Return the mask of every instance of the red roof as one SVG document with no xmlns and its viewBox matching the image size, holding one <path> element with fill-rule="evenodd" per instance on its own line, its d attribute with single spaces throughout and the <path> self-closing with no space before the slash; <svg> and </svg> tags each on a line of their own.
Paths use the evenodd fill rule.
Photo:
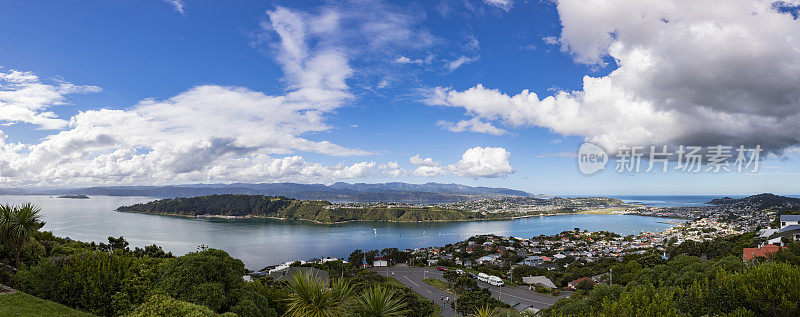
<svg viewBox="0 0 800 317">
<path fill-rule="evenodd" d="M 771 244 L 769 244 L 759 248 L 743 248 L 743 261 L 749 261 L 756 257 L 767 257 L 771 254 L 783 248 L 779 246 Z"/>
<path fill-rule="evenodd" d="M 568 283 L 568 287 L 574 289 L 578 284 L 584 280 L 587 280 L 593 284 L 591 285 L 595 285 L 596 284 L 593 279 L 592 279 L 589 277 L 581 277 L 583 278 L 579 278 Z"/>
</svg>

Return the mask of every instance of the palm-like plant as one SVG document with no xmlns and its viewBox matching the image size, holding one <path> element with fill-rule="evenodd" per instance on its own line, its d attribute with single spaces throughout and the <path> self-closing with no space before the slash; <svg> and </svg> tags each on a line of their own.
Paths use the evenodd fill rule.
<svg viewBox="0 0 800 317">
<path fill-rule="evenodd" d="M 40 208 L 28 203 L 18 207 L 7 205 L 0 206 L 0 230 L 5 238 L 10 242 L 15 250 L 16 267 L 19 269 L 21 265 L 21 251 L 24 246 L 43 225 L 41 221 Z"/>
<path fill-rule="evenodd" d="M 380 286 L 375 286 L 365 291 L 361 296 L 356 298 L 354 310 L 357 316 L 364 317 L 397 317 L 406 315 L 410 312 L 406 309 L 406 304 L 392 291 Z"/>
<path fill-rule="evenodd" d="M 482 307 L 476 308 L 472 314 L 469 316 L 474 317 L 491 317 L 495 315 L 496 313 L 496 308 L 491 308 L 488 306 L 484 306 Z"/>
<path fill-rule="evenodd" d="M 326 287 L 322 281 L 315 276 L 305 273 L 300 273 L 293 276 L 287 288 L 289 294 L 287 307 L 286 316 L 305 317 L 325 317 L 344 316 L 347 311 L 349 299 L 352 297 L 353 291 L 351 285 L 342 280 L 336 280 L 331 283 L 330 287 Z"/>
</svg>

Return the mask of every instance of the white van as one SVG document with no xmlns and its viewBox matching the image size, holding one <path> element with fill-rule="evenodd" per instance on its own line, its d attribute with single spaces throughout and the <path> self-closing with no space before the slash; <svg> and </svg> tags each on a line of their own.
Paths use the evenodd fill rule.
<svg viewBox="0 0 800 317">
<path fill-rule="evenodd" d="M 479 273 L 478 276 L 478 280 L 484 282 L 488 283 L 489 279 L 490 276 L 484 273 Z"/>
<path fill-rule="evenodd" d="M 491 285 L 495 286 L 499 286 L 499 287 L 504 285 L 504 283 L 501 278 L 500 278 L 496 276 L 489 276 L 487 282 Z"/>
</svg>

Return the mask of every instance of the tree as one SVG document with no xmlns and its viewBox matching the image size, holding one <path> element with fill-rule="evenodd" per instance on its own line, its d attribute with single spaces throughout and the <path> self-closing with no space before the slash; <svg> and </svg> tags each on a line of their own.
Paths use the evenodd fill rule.
<svg viewBox="0 0 800 317">
<path fill-rule="evenodd" d="M 109 245 L 108 243 L 109 250 L 107 251 L 112 252 L 115 250 L 127 250 L 129 245 L 129 241 L 128 243 L 124 238 L 125 237 L 120 236 L 119 238 L 109 237 L 108 236 Z"/>
<path fill-rule="evenodd" d="M 21 206 L 16 206 L 4 205 L 0 206 L 0 230 L 2 234 L 11 244 L 15 252 L 16 267 L 18 270 L 21 266 L 20 255 L 23 247 L 36 233 L 45 224 L 41 221 L 40 208 L 30 203 L 26 203 Z"/>
<path fill-rule="evenodd" d="M 581 290 L 588 291 L 589 291 L 594 287 L 595 283 L 590 279 L 582 279 L 576 286 L 576 288 Z"/>
<path fill-rule="evenodd" d="M 246 272 L 242 262 L 229 256 L 226 252 L 214 249 L 209 249 L 204 251 L 189 253 L 180 257 L 166 260 L 161 266 L 158 286 L 171 296 L 176 299 L 206 306 L 220 313 L 228 311 L 238 302 L 245 287 L 242 277 Z"/>
<path fill-rule="evenodd" d="M 416 293 L 411 289 L 407 287 L 388 284 L 389 285 L 383 284 L 388 289 L 393 289 L 400 299 L 406 306 L 407 313 L 406 317 L 427 317 L 433 315 L 436 308 L 433 302 L 422 297 Z"/>
<path fill-rule="evenodd" d="M 302 273 L 292 276 L 291 280 L 286 288 L 288 295 L 288 299 L 287 310 L 284 316 L 303 317 L 315 317 L 344 316 L 346 312 L 348 302 L 352 295 L 353 291 L 351 285 L 343 280 L 337 280 L 331 283 L 331 287 L 325 287 L 322 281 L 307 273 Z"/>
<path fill-rule="evenodd" d="M 479 287 L 476 280 L 466 275 L 462 275 L 455 280 L 453 284 L 453 290 L 457 293 L 463 293 L 472 290 L 478 289 Z"/>
<path fill-rule="evenodd" d="M 356 298 L 355 303 L 354 311 L 357 316 L 364 317 L 391 317 L 406 316 L 409 312 L 406 308 L 406 304 L 392 291 L 379 285 L 372 287 Z"/>
<path fill-rule="evenodd" d="M 472 314 L 477 309 L 484 307 L 491 309 L 499 307 L 504 308 L 508 307 L 508 305 L 497 299 L 492 297 L 490 291 L 485 288 L 478 290 L 472 290 L 465 293 L 465 294 L 458 298 L 455 309 L 458 312 L 465 315 Z"/>
<path fill-rule="evenodd" d="M 353 250 L 348 258 L 348 262 L 357 267 L 361 267 L 362 264 L 364 260 L 364 254 L 362 250 Z"/>
<path fill-rule="evenodd" d="M 451 288 L 452 288 L 455 282 L 461 275 L 452 270 L 448 270 L 443 273 L 443 277 L 447 282 Z"/>
</svg>

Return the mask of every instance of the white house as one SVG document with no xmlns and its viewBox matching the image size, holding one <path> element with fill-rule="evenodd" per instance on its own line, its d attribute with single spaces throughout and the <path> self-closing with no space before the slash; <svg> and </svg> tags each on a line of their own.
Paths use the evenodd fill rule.
<svg viewBox="0 0 800 317">
<path fill-rule="evenodd" d="M 528 276 L 522 278 L 523 283 L 530 285 L 538 285 L 552 289 L 556 288 L 555 284 L 545 276 Z"/>
<path fill-rule="evenodd" d="M 800 215 L 781 215 L 780 218 L 780 225 L 781 229 L 782 229 L 788 226 L 795 225 L 800 225 Z"/>
<path fill-rule="evenodd" d="M 475 261 L 480 264 L 489 263 L 493 263 L 502 255 L 498 254 L 491 254 L 480 258 Z"/>
<path fill-rule="evenodd" d="M 374 260 L 373 262 L 373 266 L 376 267 L 384 267 L 388 266 L 388 262 L 385 260 L 381 259 L 379 260 Z"/>
<path fill-rule="evenodd" d="M 542 256 L 530 256 L 524 259 L 524 265 L 530 266 L 534 266 L 536 265 L 544 262 L 544 260 Z"/>
<path fill-rule="evenodd" d="M 769 237 L 768 244 L 779 244 L 783 246 L 782 238 L 788 238 L 794 240 L 800 240 L 800 215 L 781 215 L 780 220 L 781 228 L 775 233 Z"/>
</svg>

